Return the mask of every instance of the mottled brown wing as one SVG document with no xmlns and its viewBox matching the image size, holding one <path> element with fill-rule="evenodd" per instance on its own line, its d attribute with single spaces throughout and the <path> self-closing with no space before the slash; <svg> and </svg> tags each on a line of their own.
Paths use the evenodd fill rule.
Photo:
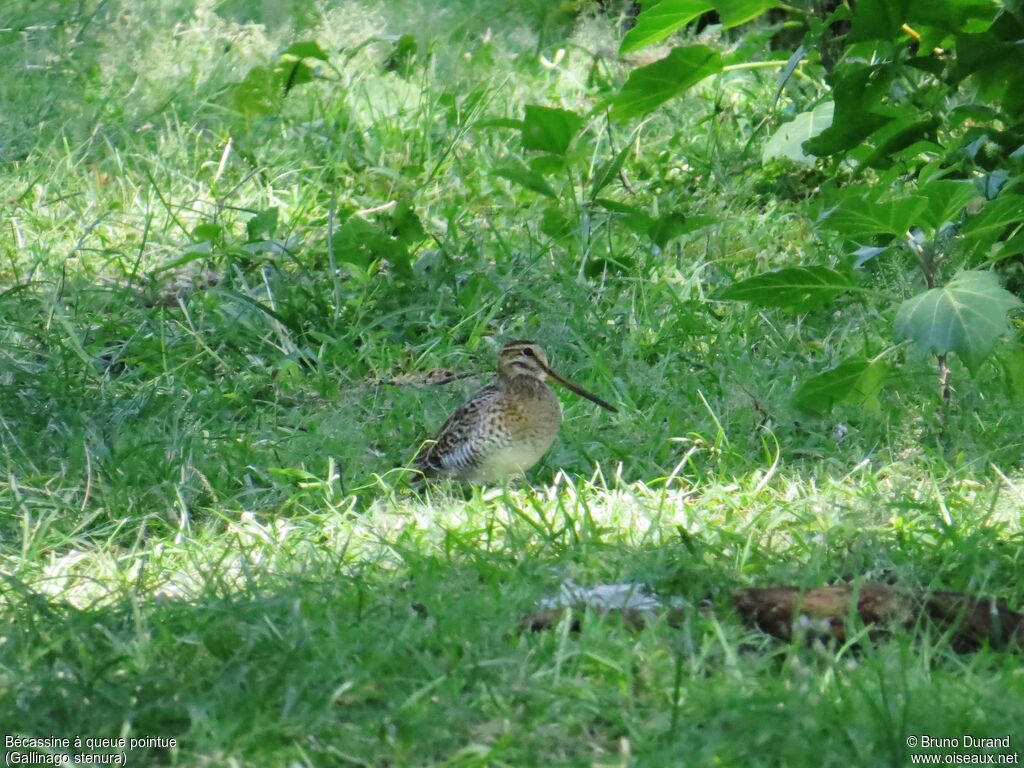
<svg viewBox="0 0 1024 768">
<path fill-rule="evenodd" d="M 442 425 L 433 441 L 423 446 L 414 460 L 414 466 L 427 476 L 446 475 L 456 476 L 475 465 L 479 460 L 480 442 L 477 438 L 482 412 L 487 410 L 499 395 L 498 387 L 492 384 L 482 388 L 456 409 Z"/>
</svg>

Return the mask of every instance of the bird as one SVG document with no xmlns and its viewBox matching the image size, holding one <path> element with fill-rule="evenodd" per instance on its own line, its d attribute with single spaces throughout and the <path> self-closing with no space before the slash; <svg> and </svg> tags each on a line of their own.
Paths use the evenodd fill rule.
<svg viewBox="0 0 1024 768">
<path fill-rule="evenodd" d="M 444 423 L 433 440 L 425 442 L 413 461 L 414 468 L 420 472 L 419 478 L 440 477 L 483 483 L 498 481 L 530 469 L 547 451 L 557 436 L 562 417 L 560 400 L 547 381 L 552 380 L 609 411 L 618 412 L 615 407 L 563 377 L 550 367 L 544 350 L 535 341 L 513 340 L 504 344 L 499 355 L 496 379 L 479 390 L 455 410 Z"/>
</svg>

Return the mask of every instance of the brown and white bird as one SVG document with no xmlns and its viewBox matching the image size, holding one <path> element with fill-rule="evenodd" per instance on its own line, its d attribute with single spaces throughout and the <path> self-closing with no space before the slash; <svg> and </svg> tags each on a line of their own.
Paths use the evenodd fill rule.
<svg viewBox="0 0 1024 768">
<path fill-rule="evenodd" d="M 438 476 L 478 482 L 490 482 L 530 469 L 554 443 L 561 423 L 561 406 L 557 395 L 546 381 L 551 379 L 609 411 L 616 412 L 616 408 L 561 376 L 549 367 L 544 350 L 533 341 L 517 340 L 506 343 L 500 353 L 496 380 L 479 390 L 455 410 L 442 426 L 434 440 L 426 443 L 415 458 L 413 466 L 429 478 Z"/>
</svg>

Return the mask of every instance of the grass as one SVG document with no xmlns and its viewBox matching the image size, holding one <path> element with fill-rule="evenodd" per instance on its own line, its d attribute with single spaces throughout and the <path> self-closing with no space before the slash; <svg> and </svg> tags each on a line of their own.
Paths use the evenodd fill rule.
<svg viewBox="0 0 1024 768">
<path fill-rule="evenodd" d="M 801 253 L 809 264 L 833 258 L 794 204 L 823 179 L 760 165 L 756 145 L 777 87 L 771 71 L 735 72 L 668 106 L 643 128 L 625 166 L 629 187 L 614 182 L 602 194 L 651 211 L 713 217 L 714 225 L 659 245 L 587 204 L 583 178 L 631 139 L 595 118 L 566 174 L 549 174 L 556 198 L 529 192 L 493 171 L 525 154 L 515 133 L 487 121 L 519 117 L 528 102 L 584 109 L 622 78 L 615 13 L 562 13 L 545 3 L 278 3 L 74 3 L 50 0 L 0 9 L 0 58 L 15 75 L 0 83 L 0 274 L 0 559 L 0 717 L 6 736 L 175 739 L 176 745 L 130 750 L 129 765 L 908 765 L 908 735 L 1006 737 L 1024 740 L 1024 679 L 1016 652 L 992 649 L 957 655 L 943 634 L 927 624 L 875 644 L 834 648 L 776 641 L 739 621 L 728 600 L 737 586 L 880 580 L 914 589 L 961 589 L 1021 605 L 1021 402 L 1005 369 L 990 363 L 973 379 L 954 363 L 955 402 L 947 412 L 936 397 L 933 363 L 904 354 L 901 377 L 874 410 L 844 405 L 821 417 L 795 411 L 789 396 L 802 375 L 884 342 L 886 319 L 852 300 L 800 317 L 716 301 L 717 288 Z M 453 406 L 493 368 L 496 345 L 512 336 L 537 338 L 560 369 L 621 408 L 615 417 L 567 394 L 561 440 L 526 480 L 503 489 L 434 487 L 423 499 L 408 492 L 401 467 Z M 519 632 L 521 616 L 570 578 L 581 585 L 635 580 L 688 602 L 682 628 L 659 621 L 637 633 L 609 615 L 535 634 Z M 295 41 L 317 40 L 330 55 L 319 75 L 261 113 L 237 84 Z M 373 251 L 373 231 L 328 246 L 328 235 L 357 220 L 409 234 L 410 274 Z M 877 264 L 877 287 L 910 294 L 907 264 Z M 395 38 L 410 32 L 417 42 L 411 62 L 394 62 Z M 478 376 L 434 386 L 425 374 L 442 368 Z M 420 227 L 394 217 L 402 202 L 411 205 Z"/>
</svg>

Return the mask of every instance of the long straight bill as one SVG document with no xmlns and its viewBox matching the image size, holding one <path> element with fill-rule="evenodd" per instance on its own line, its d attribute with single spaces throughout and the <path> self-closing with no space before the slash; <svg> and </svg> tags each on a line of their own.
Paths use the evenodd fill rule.
<svg viewBox="0 0 1024 768">
<path fill-rule="evenodd" d="M 605 409 L 612 412 L 618 412 L 615 407 L 593 394 L 564 378 L 551 369 L 543 365 L 545 371 L 550 377 L 576 394 L 587 399 Z"/>
</svg>

